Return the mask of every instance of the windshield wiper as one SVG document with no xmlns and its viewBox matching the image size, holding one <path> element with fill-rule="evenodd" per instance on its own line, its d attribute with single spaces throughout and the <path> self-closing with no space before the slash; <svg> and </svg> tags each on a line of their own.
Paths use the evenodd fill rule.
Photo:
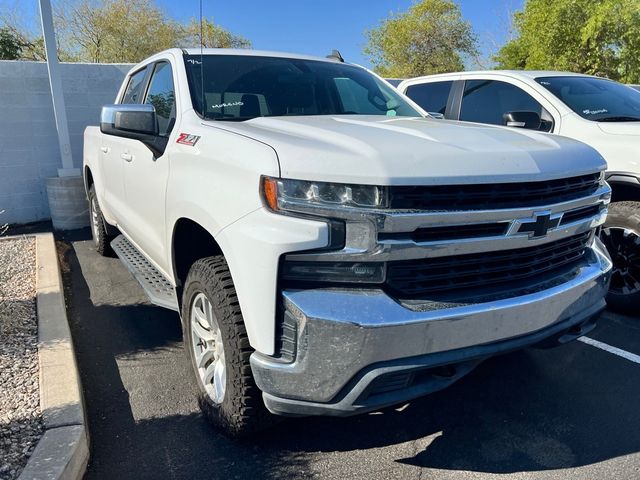
<svg viewBox="0 0 640 480">
<path fill-rule="evenodd" d="M 595 120 L 598 122 L 631 122 L 640 121 L 640 117 L 626 116 L 609 116 L 611 117 L 606 117 Z"/>
</svg>

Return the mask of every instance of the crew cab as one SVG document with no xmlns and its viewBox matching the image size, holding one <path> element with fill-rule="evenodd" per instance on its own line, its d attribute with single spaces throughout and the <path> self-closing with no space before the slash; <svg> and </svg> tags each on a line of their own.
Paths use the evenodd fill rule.
<svg viewBox="0 0 640 480">
<path fill-rule="evenodd" d="M 607 221 L 601 232 L 601 237 L 612 258 L 614 265 L 610 290 L 607 299 L 611 307 L 627 313 L 636 313 L 640 308 L 640 92 L 633 88 L 604 78 L 572 73 L 547 71 L 478 71 L 426 76 L 402 81 L 398 88 L 426 110 L 446 119 L 514 127 L 559 134 L 585 142 L 598 150 L 608 163 L 607 181 L 614 191 Z"/>
<path fill-rule="evenodd" d="M 350 415 L 400 403 L 448 386 L 488 356 L 532 345 L 560 345 L 590 331 L 604 304 L 612 264 L 595 232 L 606 219 L 611 190 L 604 179 L 605 161 L 594 149 L 574 140 L 531 132 L 435 120 L 378 76 L 340 59 L 256 51 L 215 49 L 193 50 L 172 49 L 159 53 L 135 66 L 128 74 L 113 105 L 104 106 L 99 125 L 86 128 L 83 165 L 95 248 L 105 256 L 115 252 L 140 282 L 152 302 L 180 312 L 185 343 L 203 412 L 228 435 L 245 435 L 269 424 L 278 415 Z"/>
</svg>

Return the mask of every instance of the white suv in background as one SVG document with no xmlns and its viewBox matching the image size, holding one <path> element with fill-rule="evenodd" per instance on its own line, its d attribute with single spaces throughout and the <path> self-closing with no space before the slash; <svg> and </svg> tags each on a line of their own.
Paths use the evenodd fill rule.
<svg viewBox="0 0 640 480">
<path fill-rule="evenodd" d="M 609 208 L 609 216 L 601 234 L 614 262 L 614 272 L 608 299 L 609 304 L 618 310 L 637 311 L 640 306 L 640 91 L 607 79 L 579 74 L 543 71 L 477 71 L 427 76 L 403 81 L 397 88 L 434 116 L 451 120 L 517 127 L 563 135 L 582 141 L 596 148 L 608 163 L 607 179 L 613 190 L 613 202 Z"/>
</svg>

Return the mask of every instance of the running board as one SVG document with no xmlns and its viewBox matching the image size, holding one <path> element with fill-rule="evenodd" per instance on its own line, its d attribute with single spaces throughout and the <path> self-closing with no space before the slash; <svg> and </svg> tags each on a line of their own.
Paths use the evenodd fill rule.
<svg viewBox="0 0 640 480">
<path fill-rule="evenodd" d="M 162 307 L 177 311 L 179 310 L 175 289 L 169 280 L 150 263 L 143 254 L 138 251 L 123 235 L 120 235 L 111 242 L 111 247 L 125 266 L 139 283 L 152 303 Z"/>
</svg>

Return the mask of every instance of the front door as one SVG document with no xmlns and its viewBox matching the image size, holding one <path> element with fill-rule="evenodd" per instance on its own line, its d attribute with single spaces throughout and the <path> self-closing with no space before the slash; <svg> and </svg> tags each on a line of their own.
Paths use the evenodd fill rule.
<svg viewBox="0 0 640 480">
<path fill-rule="evenodd" d="M 169 173 L 169 155 L 165 153 L 157 156 L 145 145 L 137 140 L 123 139 L 123 147 L 119 153 L 123 163 L 125 196 L 128 207 L 123 229 L 157 265 L 166 257 L 165 252 L 166 207 L 165 203 L 167 182 Z M 166 61 L 161 61 L 154 64 L 148 87 L 143 102 L 155 106 L 159 135 L 166 138 L 171 135 L 176 119 L 175 93 L 173 75 L 170 63 Z"/>
</svg>

